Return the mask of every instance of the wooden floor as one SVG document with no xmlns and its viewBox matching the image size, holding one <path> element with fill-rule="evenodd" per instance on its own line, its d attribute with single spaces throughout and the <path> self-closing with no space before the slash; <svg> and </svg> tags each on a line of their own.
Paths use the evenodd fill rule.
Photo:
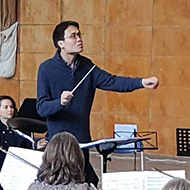
<svg viewBox="0 0 190 190">
<path fill-rule="evenodd" d="M 178 156 L 164 156 L 148 154 L 144 154 L 143 156 L 143 160 L 144 170 L 148 171 L 152 171 L 153 167 L 157 168 L 160 170 L 185 170 L 186 172 L 186 178 L 190 180 L 190 157 Z M 108 161 L 107 166 L 107 172 L 131 171 L 134 171 L 134 154 L 118 154 L 112 153 L 111 155 L 110 153 L 111 162 Z M 91 149 L 90 152 L 91 158 L 91 162 L 100 180 L 99 187 L 101 187 L 101 159 L 100 154 L 95 150 L 97 149 Z M 141 157 L 139 152 L 137 155 L 136 170 L 140 171 L 141 169 Z"/>
</svg>

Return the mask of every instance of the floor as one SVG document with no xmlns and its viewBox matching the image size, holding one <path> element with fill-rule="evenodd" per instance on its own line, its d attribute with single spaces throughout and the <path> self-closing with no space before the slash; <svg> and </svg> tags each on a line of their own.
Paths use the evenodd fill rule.
<svg viewBox="0 0 190 190">
<path fill-rule="evenodd" d="M 144 170 L 147 171 L 152 171 L 153 166 L 154 167 L 160 170 L 185 170 L 186 176 L 186 178 L 190 180 L 190 157 L 180 156 L 164 156 L 148 154 L 144 154 L 143 157 L 143 162 Z M 134 154 L 117 154 L 113 153 L 109 156 L 112 160 L 107 162 L 107 172 L 131 171 L 134 171 Z M 90 152 L 91 158 L 91 162 L 100 180 L 99 187 L 101 187 L 101 158 L 100 154 L 95 150 L 97 149 L 91 149 Z M 139 171 L 141 170 L 141 156 L 139 152 L 137 155 L 136 170 Z"/>
</svg>

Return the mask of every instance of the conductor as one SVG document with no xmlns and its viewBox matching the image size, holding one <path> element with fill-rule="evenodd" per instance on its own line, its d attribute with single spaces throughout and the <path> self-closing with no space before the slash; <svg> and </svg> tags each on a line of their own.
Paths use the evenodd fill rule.
<svg viewBox="0 0 190 190">
<path fill-rule="evenodd" d="M 59 132 L 64 131 L 70 132 L 76 137 L 79 142 L 87 142 L 91 141 L 91 138 L 89 126 L 89 118 L 94 97 L 97 88 L 103 90 L 121 92 L 130 92 L 138 89 L 145 88 L 155 89 L 158 85 L 158 80 L 156 77 L 144 78 L 132 78 L 128 77 L 114 76 L 103 70 L 97 66 L 88 58 L 80 54 L 83 50 L 83 43 L 78 23 L 73 21 L 65 21 L 56 26 L 53 33 L 53 41 L 57 51 L 54 57 L 42 63 L 39 68 L 37 83 L 37 110 L 40 115 L 47 118 L 47 122 L 49 134 L 49 139 Z M 85 166 L 86 180 L 88 183 L 93 182 L 97 187 L 98 179 L 89 161 L 89 152 L 84 150 L 85 160 Z M 78 88 L 75 88 L 87 73 L 88 74 Z"/>
</svg>

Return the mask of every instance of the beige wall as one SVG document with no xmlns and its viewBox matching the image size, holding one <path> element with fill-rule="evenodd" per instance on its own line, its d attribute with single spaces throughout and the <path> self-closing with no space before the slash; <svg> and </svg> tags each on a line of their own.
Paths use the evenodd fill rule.
<svg viewBox="0 0 190 190">
<path fill-rule="evenodd" d="M 19 105 L 25 97 L 36 97 L 36 79 L 38 67 L 41 62 L 54 55 L 55 51 L 51 39 L 53 27 L 62 20 L 73 20 L 78 21 L 81 25 L 81 30 L 84 35 L 84 41 L 85 49 L 83 54 L 93 59 L 96 64 L 106 70 L 114 74 L 120 75 L 146 77 L 153 75 L 159 76 L 160 82 L 160 87 L 157 91 L 141 90 L 127 94 L 97 91 L 91 117 L 91 129 L 93 139 L 109 137 L 112 136 L 114 123 L 137 123 L 140 131 L 147 130 L 158 131 L 159 150 L 152 153 L 161 154 L 176 155 L 176 136 L 175 131 L 177 127 L 190 128 L 190 114 L 189 110 L 190 98 L 190 12 L 190 0 L 20 0 L 19 11 L 19 44 L 16 75 L 10 79 L 0 79 L 1 94 L 8 94 L 12 95 Z"/>
</svg>

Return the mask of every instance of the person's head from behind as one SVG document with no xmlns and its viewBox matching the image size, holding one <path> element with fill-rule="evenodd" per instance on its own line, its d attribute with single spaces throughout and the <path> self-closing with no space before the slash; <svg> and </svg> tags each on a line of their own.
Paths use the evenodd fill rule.
<svg viewBox="0 0 190 190">
<path fill-rule="evenodd" d="M 9 119 L 10 118 L 14 117 L 17 113 L 16 103 L 15 102 L 12 97 L 4 95 L 5 96 L 0 96 L 0 117 L 1 121 L 4 121 Z"/>
<path fill-rule="evenodd" d="M 177 178 L 177 177 L 171 180 L 167 183 L 165 185 L 162 189 L 163 190 L 190 190 L 190 182 L 188 180 L 181 178 Z"/>
<path fill-rule="evenodd" d="M 41 166 L 38 173 L 38 180 L 42 182 L 43 181 L 44 181 L 49 184 L 67 184 L 71 182 L 73 182 L 80 183 L 84 181 L 84 158 L 83 153 L 79 146 L 78 142 L 75 137 L 71 134 L 67 132 L 62 132 L 57 134 L 51 139 L 46 148 L 43 157 L 42 165 Z"/>
<path fill-rule="evenodd" d="M 54 45 L 57 49 L 63 53 L 68 54 L 73 54 L 75 55 L 83 51 L 83 43 L 81 37 L 81 33 L 79 29 L 79 25 L 77 22 L 71 21 L 64 21 L 66 22 L 62 22 L 56 26 L 53 32 L 53 39 Z"/>
</svg>

